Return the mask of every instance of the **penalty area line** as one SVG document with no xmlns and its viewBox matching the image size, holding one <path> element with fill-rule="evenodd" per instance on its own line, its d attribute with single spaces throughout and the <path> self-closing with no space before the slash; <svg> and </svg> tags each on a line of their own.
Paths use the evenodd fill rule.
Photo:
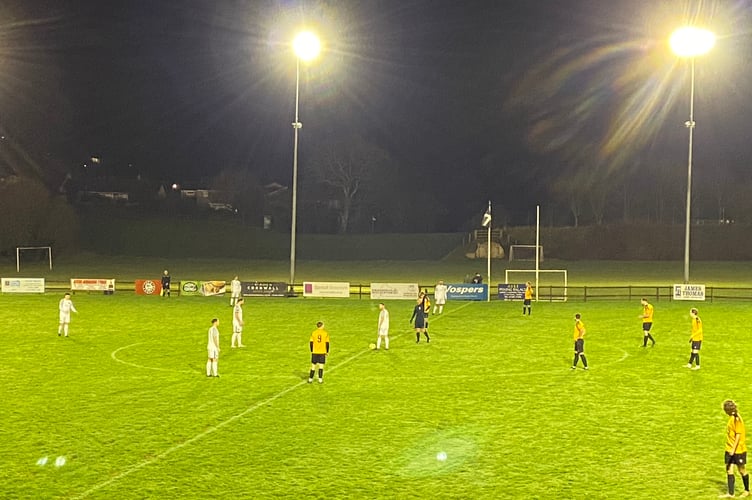
<svg viewBox="0 0 752 500">
<path fill-rule="evenodd" d="M 252 405 L 244 410 L 176 445 L 165 450 L 151 458 L 138 463 L 114 475 L 107 480 L 96 484 L 73 498 L 78 499 L 83 499 L 103 488 L 107 487 L 155 462 L 164 458 L 224 428 L 232 423 L 277 400 L 298 388 L 307 384 L 307 380 L 303 380 L 291 386 L 274 395 Z M 328 373 L 348 364 L 367 353 L 371 350 L 365 349 L 358 352 L 327 370 Z M 111 355 L 114 360 L 124 364 L 143 368 L 147 368 L 123 361 L 116 357 L 117 352 L 139 344 L 135 343 L 115 350 Z M 454 310 L 459 310 L 472 304 L 468 303 Z"/>
</svg>

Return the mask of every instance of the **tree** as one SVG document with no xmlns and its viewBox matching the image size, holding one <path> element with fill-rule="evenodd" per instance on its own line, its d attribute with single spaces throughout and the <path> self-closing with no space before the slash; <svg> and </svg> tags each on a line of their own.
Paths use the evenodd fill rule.
<svg viewBox="0 0 752 500">
<path fill-rule="evenodd" d="M 359 138 L 346 138 L 323 146 L 314 153 L 310 165 L 312 183 L 323 187 L 321 191 L 316 191 L 318 198 L 323 194 L 326 199 L 333 202 L 326 205 L 337 214 L 338 233 L 345 233 L 350 230 L 353 218 L 361 208 L 365 193 L 373 182 L 387 167 L 390 160 L 387 152 L 382 149 Z"/>
</svg>

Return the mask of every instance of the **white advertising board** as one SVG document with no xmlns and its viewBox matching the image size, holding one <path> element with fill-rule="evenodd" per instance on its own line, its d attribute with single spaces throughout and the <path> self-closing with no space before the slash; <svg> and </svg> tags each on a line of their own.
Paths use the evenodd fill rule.
<svg viewBox="0 0 752 500">
<path fill-rule="evenodd" d="M 371 283 L 370 285 L 371 299 L 378 300 L 416 300 L 419 293 L 419 285 L 416 283 Z"/>
<path fill-rule="evenodd" d="M 1 293 L 45 293 L 45 282 L 44 278 L 0 278 L 1 282 Z"/>
<path fill-rule="evenodd" d="M 303 297 L 316 297 L 339 298 L 349 298 L 350 285 L 349 282 L 303 282 Z"/>
<path fill-rule="evenodd" d="M 673 284 L 673 300 L 680 300 L 705 301 L 705 285 L 681 284 Z"/>
<path fill-rule="evenodd" d="M 115 287 L 115 279 L 87 279 L 73 278 L 71 281 L 71 291 L 114 291 Z"/>
</svg>

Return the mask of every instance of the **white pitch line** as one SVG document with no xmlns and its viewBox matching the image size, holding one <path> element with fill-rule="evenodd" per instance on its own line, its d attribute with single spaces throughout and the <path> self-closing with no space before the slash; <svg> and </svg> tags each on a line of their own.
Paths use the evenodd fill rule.
<svg viewBox="0 0 752 500">
<path fill-rule="evenodd" d="M 131 363 L 120 359 L 115 355 L 121 351 L 133 347 L 137 345 L 144 344 L 144 342 L 139 342 L 124 346 L 117 349 L 111 353 L 111 358 L 117 362 L 121 363 L 125 365 L 137 368 L 144 369 L 159 371 L 170 372 L 185 373 L 196 374 L 197 372 L 185 370 L 179 370 L 167 368 L 157 367 L 153 367 Z"/>
<path fill-rule="evenodd" d="M 175 452 L 220 430 L 228 425 L 266 405 L 271 403 L 303 385 L 307 385 L 307 381 L 303 380 L 262 401 L 258 402 L 239 413 L 170 448 L 149 459 L 136 464 L 105 481 L 98 483 L 74 498 L 82 499 L 103 488 L 108 486 L 156 461 L 161 459 Z M 370 349 L 365 349 L 327 370 L 329 373 L 347 364 L 370 351 Z M 141 342 L 120 348 L 112 352 L 111 357 L 117 361 L 125 364 L 141 368 L 146 368 L 117 359 L 114 355 L 121 350 L 140 344 Z M 471 304 L 467 303 L 454 310 L 455 312 Z M 161 370 L 168 370 L 159 368 L 151 368 Z M 395 339 L 402 335 L 395 335 Z"/>
</svg>

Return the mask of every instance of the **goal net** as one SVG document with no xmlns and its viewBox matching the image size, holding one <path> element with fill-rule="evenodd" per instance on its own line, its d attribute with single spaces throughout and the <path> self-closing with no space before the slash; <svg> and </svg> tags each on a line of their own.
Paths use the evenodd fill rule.
<svg viewBox="0 0 752 500">
<path fill-rule="evenodd" d="M 535 248 L 536 250 L 536 245 L 511 245 L 509 251 L 509 262 L 516 260 L 519 261 L 535 261 L 536 257 Z M 538 245 L 539 259 L 541 263 L 544 259 L 543 245 Z"/>
<path fill-rule="evenodd" d="M 535 301 L 566 301 L 567 297 L 568 277 L 567 270 L 553 270 L 549 269 L 543 270 L 538 269 L 538 285 L 535 291 Z M 512 283 L 524 283 L 528 281 L 536 285 L 536 270 L 519 270 L 509 269 L 505 271 L 505 281 L 507 284 Z"/>
<path fill-rule="evenodd" d="M 29 264 L 43 262 L 49 265 L 49 269 L 52 270 L 53 266 L 51 246 L 30 246 L 26 247 L 16 247 L 16 256 L 17 272 L 20 272 L 21 263 Z"/>
</svg>

